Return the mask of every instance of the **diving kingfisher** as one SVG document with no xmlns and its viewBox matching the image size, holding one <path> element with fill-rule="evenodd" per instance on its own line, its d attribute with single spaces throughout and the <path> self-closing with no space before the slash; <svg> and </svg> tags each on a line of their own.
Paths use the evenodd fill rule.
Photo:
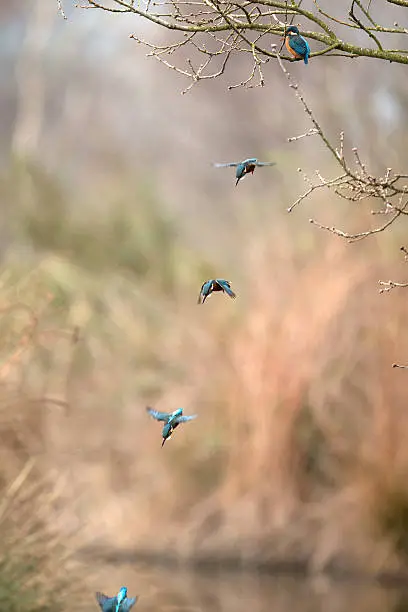
<svg viewBox="0 0 408 612">
<path fill-rule="evenodd" d="M 181 423 L 189 421 L 196 418 L 198 415 L 183 416 L 183 410 L 184 409 L 180 408 L 171 413 L 167 413 L 159 412 L 149 407 L 146 407 L 146 411 L 157 421 L 163 421 L 165 424 L 162 431 L 162 448 L 166 440 L 170 439 L 176 427 Z"/>
<path fill-rule="evenodd" d="M 231 298 L 235 298 L 236 294 L 232 290 L 230 281 L 222 279 L 212 279 L 203 283 L 198 298 L 198 304 L 203 304 L 209 295 L 213 292 L 222 291 L 228 294 Z"/>
<path fill-rule="evenodd" d="M 127 598 L 127 588 L 122 586 L 117 595 L 113 597 L 109 597 L 100 592 L 96 592 L 96 598 L 100 607 L 103 612 L 129 612 L 136 602 L 139 597 Z"/>
<path fill-rule="evenodd" d="M 310 53 L 310 47 L 306 39 L 300 35 L 299 30 L 296 26 L 291 26 L 287 28 L 284 38 L 286 47 L 289 52 L 297 59 L 303 59 L 307 66 Z"/>
<path fill-rule="evenodd" d="M 212 164 L 216 167 L 236 167 L 236 186 L 241 179 L 245 177 L 245 175 L 250 173 L 253 174 L 256 167 L 268 166 L 272 166 L 276 165 L 275 162 L 260 162 L 255 158 L 250 158 L 240 162 L 218 163 Z"/>
</svg>

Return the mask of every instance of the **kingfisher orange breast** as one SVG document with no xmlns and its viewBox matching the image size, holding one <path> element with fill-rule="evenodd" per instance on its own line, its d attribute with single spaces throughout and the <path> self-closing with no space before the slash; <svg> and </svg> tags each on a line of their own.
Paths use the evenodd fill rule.
<svg viewBox="0 0 408 612">
<path fill-rule="evenodd" d="M 290 37 L 288 36 L 286 36 L 285 41 L 285 45 L 287 49 L 295 58 L 300 59 L 303 57 L 297 53 L 290 45 Z"/>
</svg>

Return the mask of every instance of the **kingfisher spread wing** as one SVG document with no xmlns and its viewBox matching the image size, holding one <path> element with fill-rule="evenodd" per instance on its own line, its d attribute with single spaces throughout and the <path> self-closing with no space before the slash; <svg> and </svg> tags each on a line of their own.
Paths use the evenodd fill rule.
<svg viewBox="0 0 408 612">
<path fill-rule="evenodd" d="M 236 185 L 246 174 L 253 173 L 256 167 L 269 166 L 277 165 L 273 162 L 260 162 L 255 158 L 249 158 L 240 162 L 214 163 L 213 165 L 216 167 L 236 167 Z"/>
<path fill-rule="evenodd" d="M 159 412 L 149 407 L 146 407 L 146 410 L 155 420 L 160 421 L 168 422 L 171 416 L 171 413 L 169 413 Z"/>
<path fill-rule="evenodd" d="M 310 53 L 310 47 L 306 39 L 300 35 L 299 30 L 296 26 L 291 26 L 286 30 L 285 37 L 285 45 L 288 51 L 297 59 L 303 59 L 305 64 L 308 64 L 308 61 Z"/>
<path fill-rule="evenodd" d="M 120 608 L 120 612 L 129 612 L 131 609 L 135 604 L 138 598 L 137 595 L 136 597 L 128 598 L 126 596 L 126 598 L 122 603 Z"/>
<path fill-rule="evenodd" d="M 198 416 L 196 414 L 194 415 L 189 415 L 181 416 L 177 418 L 177 423 L 180 423 L 189 421 L 194 419 Z"/>
<path fill-rule="evenodd" d="M 209 295 L 213 292 L 222 291 L 228 294 L 231 298 L 235 298 L 236 294 L 232 290 L 230 281 L 223 279 L 211 279 L 203 283 L 198 298 L 198 304 L 203 304 Z"/>
<path fill-rule="evenodd" d="M 116 605 L 117 601 L 117 597 L 116 596 L 112 597 L 109 597 L 104 594 L 100 592 L 96 592 L 96 598 L 100 607 L 102 611 L 103 612 L 114 612 Z"/>
<path fill-rule="evenodd" d="M 220 286 L 222 290 L 228 294 L 232 299 L 236 299 L 236 295 L 232 290 L 230 281 L 223 279 L 216 279 L 215 281 L 218 286 Z"/>
<path fill-rule="evenodd" d="M 214 281 L 213 280 L 209 280 L 205 282 L 204 282 L 200 290 L 197 301 L 198 304 L 204 303 L 206 299 L 211 293 L 213 291 L 212 286 Z"/>
<path fill-rule="evenodd" d="M 127 588 L 122 586 L 117 595 L 113 597 L 109 597 L 104 594 L 100 592 L 96 592 L 96 598 L 100 607 L 103 612 L 129 612 L 136 602 L 139 597 L 127 598 Z"/>
</svg>

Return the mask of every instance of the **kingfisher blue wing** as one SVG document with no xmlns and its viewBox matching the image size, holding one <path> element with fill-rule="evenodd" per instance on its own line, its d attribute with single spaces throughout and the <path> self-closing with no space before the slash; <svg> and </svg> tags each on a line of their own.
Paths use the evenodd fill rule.
<svg viewBox="0 0 408 612">
<path fill-rule="evenodd" d="M 260 167 L 265 166 L 273 166 L 277 164 L 274 162 L 256 162 L 256 166 Z"/>
<path fill-rule="evenodd" d="M 196 415 L 185 415 L 177 418 L 177 422 L 180 423 L 186 422 L 194 419 L 198 416 Z"/>
<path fill-rule="evenodd" d="M 213 163 L 214 167 L 234 167 L 238 166 L 241 162 L 229 162 L 225 163 Z"/>
<path fill-rule="evenodd" d="M 232 298 L 234 298 L 237 296 L 236 295 L 232 290 L 230 286 L 230 282 L 224 279 L 216 279 L 216 281 L 221 288 Z"/>
<path fill-rule="evenodd" d="M 257 158 L 249 158 L 240 163 L 242 163 L 243 166 L 257 164 Z"/>
<path fill-rule="evenodd" d="M 137 595 L 136 597 L 130 598 L 126 598 L 126 600 L 124 600 L 121 607 L 121 611 L 125 612 L 129 612 L 130 610 L 134 605 L 138 599 Z"/>
<path fill-rule="evenodd" d="M 306 40 L 302 37 L 300 36 L 295 36 L 289 39 L 289 43 L 292 49 L 297 53 L 303 57 L 307 53 L 308 49 L 308 44 Z"/>
<path fill-rule="evenodd" d="M 211 291 L 210 292 L 212 285 L 212 280 L 210 280 L 203 283 L 203 284 L 200 290 L 200 291 L 197 302 L 198 304 L 203 303 L 204 303 L 206 298 L 207 298 Z"/>
<path fill-rule="evenodd" d="M 308 60 L 310 53 L 310 47 L 307 41 L 303 38 L 302 39 L 306 46 L 306 52 L 304 56 L 304 63 L 307 64 L 308 64 Z"/>
<path fill-rule="evenodd" d="M 96 592 L 96 598 L 100 607 L 102 611 L 103 612 L 114 612 L 116 606 L 117 600 L 116 596 L 114 597 L 109 597 L 104 594 L 100 592 Z"/>
<path fill-rule="evenodd" d="M 169 419 L 171 415 L 168 413 L 159 412 L 149 407 L 146 407 L 146 410 L 155 420 L 167 422 Z"/>
<path fill-rule="evenodd" d="M 240 180 L 244 177 L 247 172 L 247 168 L 249 164 L 249 160 L 245 160 L 247 161 L 238 164 L 236 170 L 236 186 L 237 186 Z"/>
</svg>

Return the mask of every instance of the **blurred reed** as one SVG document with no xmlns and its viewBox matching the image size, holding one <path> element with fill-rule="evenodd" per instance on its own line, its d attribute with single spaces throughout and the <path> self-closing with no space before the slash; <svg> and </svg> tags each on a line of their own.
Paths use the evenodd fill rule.
<svg viewBox="0 0 408 612">
<path fill-rule="evenodd" d="M 184 559 L 238 559 L 240 563 L 270 563 L 280 559 L 303 561 L 314 570 L 343 564 L 372 571 L 405 566 L 408 551 L 407 426 L 404 372 L 391 369 L 407 345 L 406 306 L 404 292 L 378 296 L 377 279 L 398 274 L 398 265 L 391 259 L 381 266 L 377 241 L 352 247 L 321 235 L 312 240 L 296 221 L 288 222 L 263 209 L 261 221 L 248 211 L 228 227 L 236 246 L 233 256 L 220 250 L 214 255 L 188 242 L 181 219 L 170 218 L 150 189 L 140 191 L 132 199 L 133 183 L 124 176 L 112 191 L 111 205 L 96 215 L 97 203 L 87 203 L 81 215 L 60 183 L 37 168 L 19 166 L 3 177 L 2 190 L 15 205 L 4 231 L 3 269 L 0 275 L 0 308 L 1 480 L 4 493 L 33 460 L 41 478 L 64 479 L 65 485 L 53 498 L 65 516 L 52 522 L 58 538 L 69 543 L 72 531 L 81 527 L 80 543 L 100 543 Z M 200 415 L 196 422 L 177 431 L 168 446 L 160 450 L 160 428 L 145 416 L 146 402 L 166 411 L 181 406 Z M 239 298 L 234 302 L 216 294 L 201 308 L 195 304 L 201 282 L 214 275 L 229 278 Z M 35 515 L 16 514 L 23 534 Z"/>
</svg>

